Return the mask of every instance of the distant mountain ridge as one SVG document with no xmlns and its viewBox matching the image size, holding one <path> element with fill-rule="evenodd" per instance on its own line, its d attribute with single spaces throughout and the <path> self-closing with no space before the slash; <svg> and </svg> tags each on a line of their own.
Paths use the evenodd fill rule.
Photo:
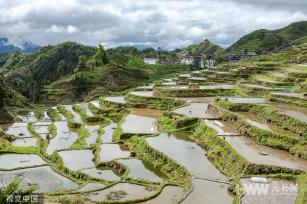
<svg viewBox="0 0 307 204">
<path fill-rule="evenodd" d="M 10 42 L 8 38 L 4 37 L 0 37 L 0 53 L 9 53 L 14 51 L 27 52 L 34 52 L 41 48 L 42 47 L 34 43 L 29 41 L 19 40 L 19 42 L 17 44 Z"/>
<path fill-rule="evenodd" d="M 253 51 L 267 51 L 288 43 L 290 43 L 302 38 L 302 39 L 307 36 L 307 21 L 303 21 L 299 22 L 295 22 L 283 28 L 275 30 L 260 29 L 246 35 L 241 38 L 235 43 L 225 50 L 228 53 L 236 54 L 243 52 L 245 49 Z"/>
</svg>

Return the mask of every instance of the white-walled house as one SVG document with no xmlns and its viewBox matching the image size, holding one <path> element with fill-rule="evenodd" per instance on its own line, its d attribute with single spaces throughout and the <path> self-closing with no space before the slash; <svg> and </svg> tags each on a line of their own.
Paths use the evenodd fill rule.
<svg viewBox="0 0 307 204">
<path fill-rule="evenodd" d="M 143 59 L 144 63 L 149 64 L 158 64 L 159 63 L 159 59 L 157 58 L 145 58 Z"/>
<path fill-rule="evenodd" d="M 194 59 L 193 56 L 184 56 L 186 57 L 182 57 L 180 60 L 180 64 L 187 64 L 188 65 L 193 64 Z"/>
<path fill-rule="evenodd" d="M 216 62 L 214 59 L 207 59 L 205 63 L 205 67 L 210 68 L 215 66 Z"/>
</svg>

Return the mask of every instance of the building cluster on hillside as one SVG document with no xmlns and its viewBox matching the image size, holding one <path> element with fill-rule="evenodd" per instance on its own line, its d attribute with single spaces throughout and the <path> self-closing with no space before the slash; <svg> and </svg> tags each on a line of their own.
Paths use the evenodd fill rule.
<svg viewBox="0 0 307 204">
<path fill-rule="evenodd" d="M 245 51 L 240 54 L 232 54 L 228 55 L 225 57 L 225 61 L 231 62 L 235 62 L 245 58 L 249 58 L 254 57 L 258 55 L 256 52 L 252 51 L 245 50 Z"/>
<path fill-rule="evenodd" d="M 290 50 L 296 47 L 296 46 L 289 43 L 285 43 L 283 44 L 278 47 L 273 48 L 267 51 L 263 51 L 262 54 L 271 54 L 275 52 L 278 52 L 284 50 Z"/>
<path fill-rule="evenodd" d="M 144 57 L 146 58 L 143 58 L 144 63 L 147 64 L 158 64 L 159 62 L 159 58 L 150 58 Z"/>
<path fill-rule="evenodd" d="M 187 56 L 182 56 L 182 57 L 170 60 L 165 59 L 161 58 L 151 58 L 147 57 L 143 58 L 144 63 L 149 64 L 178 64 L 193 65 L 202 68 L 207 68 L 212 67 L 216 65 L 216 61 L 215 61 L 214 57 L 211 57 L 205 58 L 199 55 L 185 55 Z"/>
<path fill-rule="evenodd" d="M 225 57 L 225 61 L 231 62 L 235 62 L 245 58 L 249 58 L 253 57 L 258 56 L 258 54 L 264 55 L 269 54 L 273 54 L 271 53 L 278 52 L 284 50 L 289 50 L 295 48 L 295 46 L 289 43 L 285 43 L 278 47 L 272 48 L 270 50 L 258 52 L 250 51 L 246 49 L 245 51 L 240 54 L 232 54 L 228 55 Z"/>
</svg>

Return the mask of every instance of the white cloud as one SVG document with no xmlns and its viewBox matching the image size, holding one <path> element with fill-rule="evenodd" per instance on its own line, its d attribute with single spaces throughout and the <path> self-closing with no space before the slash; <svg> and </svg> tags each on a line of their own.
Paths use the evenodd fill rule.
<svg viewBox="0 0 307 204">
<path fill-rule="evenodd" d="M 66 33 L 71 34 L 79 32 L 79 30 L 76 26 L 70 25 L 66 26 L 52 25 L 51 27 L 46 29 L 47 32 L 60 33 Z"/>
<path fill-rule="evenodd" d="M 67 33 L 71 34 L 74 33 L 78 32 L 79 30 L 76 26 L 70 25 L 67 27 Z"/>
<path fill-rule="evenodd" d="M 48 30 L 47 28 L 47 32 L 61 33 L 64 32 L 65 28 L 64 30 L 64 27 L 56 25 L 52 25 Z"/>
<path fill-rule="evenodd" d="M 229 45 L 245 34 L 259 28 L 276 29 L 295 21 L 307 19 L 307 2 L 303 0 L 294 1 L 288 0 L 273 0 L 269 2 L 262 0 L 176 0 L 76 0 L 39 0 L 9 0 L 0 0 L 0 34 L 9 37 L 20 37 L 44 45 L 57 43 L 70 40 L 95 46 L 103 41 L 106 46 L 144 44 L 169 48 L 181 47 L 198 42 L 206 38 L 221 45 Z"/>
</svg>

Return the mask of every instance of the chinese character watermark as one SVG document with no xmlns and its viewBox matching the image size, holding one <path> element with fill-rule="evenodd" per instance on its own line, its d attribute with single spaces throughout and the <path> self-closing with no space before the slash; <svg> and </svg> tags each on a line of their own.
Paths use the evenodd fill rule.
<svg viewBox="0 0 307 204">
<path fill-rule="evenodd" d="M 6 198 L 6 203 L 11 204 L 9 203 L 16 204 L 43 204 L 43 195 L 41 194 L 22 195 L 15 194 L 13 195 L 8 195 Z"/>
</svg>

